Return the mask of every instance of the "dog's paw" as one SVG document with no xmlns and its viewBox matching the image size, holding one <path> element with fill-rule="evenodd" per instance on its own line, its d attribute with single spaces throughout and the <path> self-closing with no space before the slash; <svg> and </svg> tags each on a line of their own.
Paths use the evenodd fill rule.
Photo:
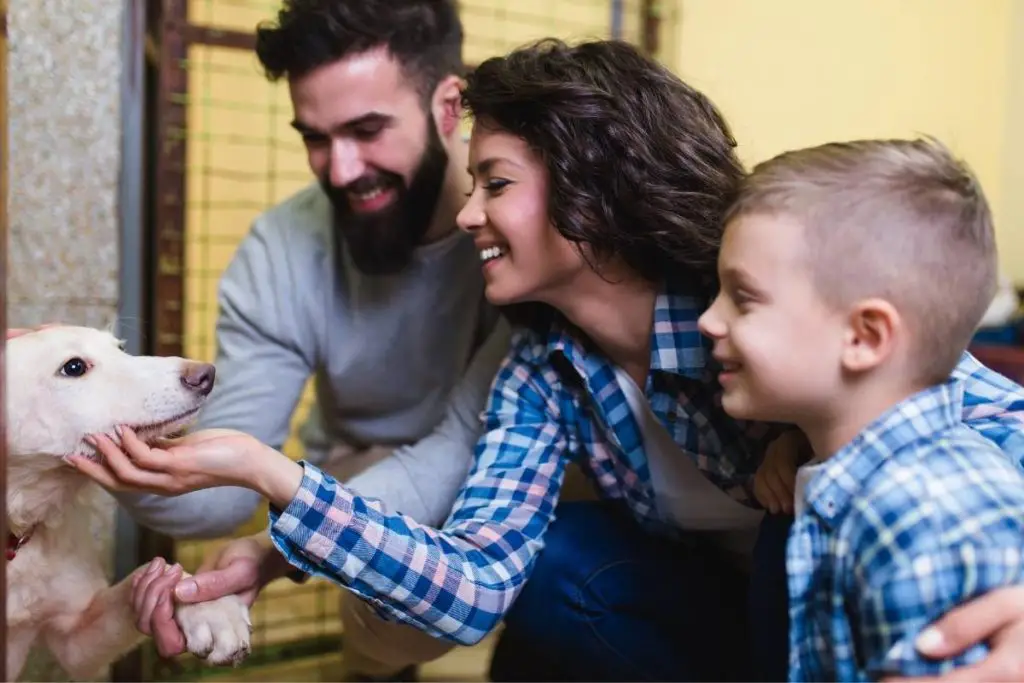
<svg viewBox="0 0 1024 683">
<path fill-rule="evenodd" d="M 205 660 L 210 665 L 220 666 L 229 664 L 238 666 L 251 652 L 250 638 L 252 630 L 248 607 L 236 596 L 230 595 L 218 599 L 202 603 L 178 605 L 175 611 L 175 618 L 185 637 L 187 650 L 194 655 Z"/>
</svg>

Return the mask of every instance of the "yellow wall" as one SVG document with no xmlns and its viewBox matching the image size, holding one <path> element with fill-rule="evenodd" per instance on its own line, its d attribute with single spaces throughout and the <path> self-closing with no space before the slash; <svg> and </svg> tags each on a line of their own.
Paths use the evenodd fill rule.
<svg viewBox="0 0 1024 683">
<path fill-rule="evenodd" d="M 1000 247 L 1007 272 L 1017 281 L 1024 284 L 1024 2 L 1011 0 L 1012 10 L 1010 29 L 1010 67 L 1007 103 L 1007 111 L 1004 122 L 1004 135 L 1001 196 L 1002 201 L 997 219 L 1000 224 Z"/>
<path fill-rule="evenodd" d="M 1024 2 L 1009 0 L 745 0 L 677 0 L 682 8 L 674 67 L 686 79 L 714 99 L 732 123 L 744 162 L 751 164 L 789 148 L 857 137 L 936 135 L 973 166 L 994 209 L 1002 261 L 1008 275 L 1024 282 L 1024 131 L 1019 130 L 1024 119 Z"/>
</svg>

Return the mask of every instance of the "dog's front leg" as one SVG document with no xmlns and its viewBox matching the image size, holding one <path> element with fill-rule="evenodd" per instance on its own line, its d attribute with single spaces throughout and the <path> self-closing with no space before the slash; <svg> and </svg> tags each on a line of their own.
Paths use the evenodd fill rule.
<svg viewBox="0 0 1024 683">
<path fill-rule="evenodd" d="M 39 629 L 34 626 L 8 627 L 6 647 L 6 681 L 16 681 L 23 669 L 33 642 L 36 638 Z"/>
<path fill-rule="evenodd" d="M 145 566 L 115 585 L 98 590 L 84 609 L 75 613 L 62 615 L 52 620 L 46 627 L 46 639 L 52 653 L 67 673 L 74 679 L 91 679 L 98 675 L 101 670 L 137 646 L 145 638 L 136 628 L 131 598 L 132 590 L 132 578 L 136 572 L 145 571 Z"/>
</svg>

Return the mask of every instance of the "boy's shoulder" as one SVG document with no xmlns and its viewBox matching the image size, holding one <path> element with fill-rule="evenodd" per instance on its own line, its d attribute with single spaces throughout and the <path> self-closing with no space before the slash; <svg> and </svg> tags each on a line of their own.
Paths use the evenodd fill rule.
<svg viewBox="0 0 1024 683">
<path fill-rule="evenodd" d="M 846 536 L 855 550 L 886 542 L 912 555 L 930 548 L 939 548 L 976 539 L 987 545 L 998 542 L 1002 534 L 1018 548 L 1024 534 L 1024 470 L 1005 452 L 975 430 L 960 422 L 931 436 L 903 446 L 883 461 L 863 483 L 843 522 Z"/>
</svg>

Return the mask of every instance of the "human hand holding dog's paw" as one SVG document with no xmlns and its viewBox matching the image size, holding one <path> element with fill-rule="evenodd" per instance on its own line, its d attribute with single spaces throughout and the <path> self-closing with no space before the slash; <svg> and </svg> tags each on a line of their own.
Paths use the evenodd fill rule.
<svg viewBox="0 0 1024 683">
<path fill-rule="evenodd" d="M 174 590 L 185 574 L 179 565 L 169 565 L 161 558 L 155 558 L 146 569 L 136 573 L 132 580 L 132 604 L 136 617 L 136 627 L 141 633 L 153 637 L 158 653 L 163 657 L 172 657 L 187 651 L 213 665 L 238 664 L 250 651 L 251 624 L 248 609 L 256 592 L 248 599 L 232 593 L 232 574 L 221 584 L 226 594 L 214 597 L 209 594 L 193 596 L 194 604 L 174 604 Z"/>
</svg>

